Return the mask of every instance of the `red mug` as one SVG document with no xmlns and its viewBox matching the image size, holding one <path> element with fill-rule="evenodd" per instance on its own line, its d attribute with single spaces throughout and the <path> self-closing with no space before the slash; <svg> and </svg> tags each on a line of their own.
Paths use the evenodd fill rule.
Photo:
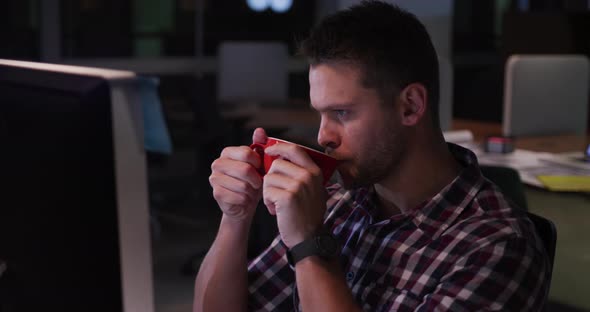
<svg viewBox="0 0 590 312">
<path fill-rule="evenodd" d="M 324 153 L 299 144 L 283 140 L 277 138 L 269 137 L 266 144 L 255 143 L 249 146 L 261 156 L 262 165 L 259 169 L 260 174 L 263 175 L 268 172 L 273 161 L 280 156 L 273 156 L 269 155 L 264 152 L 265 148 L 279 143 L 286 144 L 293 144 L 298 146 L 303 149 L 318 166 L 321 169 L 325 185 L 328 182 L 335 170 L 339 162 L 337 159 Z"/>
</svg>

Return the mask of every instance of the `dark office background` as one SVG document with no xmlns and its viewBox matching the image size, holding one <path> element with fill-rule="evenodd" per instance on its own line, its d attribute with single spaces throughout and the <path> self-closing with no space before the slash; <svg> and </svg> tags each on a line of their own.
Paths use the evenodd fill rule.
<svg viewBox="0 0 590 312">
<path fill-rule="evenodd" d="M 245 1 L 223 0 L 120 1 L 116 0 L 58 0 L 60 21 L 61 59 L 125 59 L 191 57 L 215 57 L 219 42 L 226 40 L 277 40 L 287 43 L 291 54 L 295 51 L 297 38 L 304 36 L 316 19 L 324 13 L 337 8 L 337 1 L 293 1 L 293 7 L 285 13 L 276 13 L 268 9 L 260 13 L 249 9 Z M 454 117 L 490 121 L 500 121 L 502 114 L 503 65 L 508 55 L 516 53 L 578 53 L 590 55 L 590 14 L 587 0 L 532 0 L 528 1 L 508 0 L 455 0 L 453 6 L 451 29 L 451 60 L 454 71 Z M 40 40 L 41 14 L 42 5 L 40 0 L 3 0 L 0 12 L 0 57 L 37 61 L 42 60 Z M 291 73 L 290 97 L 306 98 L 306 73 Z M 188 78 L 181 75 L 165 75 L 164 82 Z M 211 72 L 207 74 L 213 82 L 215 73 Z"/>
</svg>

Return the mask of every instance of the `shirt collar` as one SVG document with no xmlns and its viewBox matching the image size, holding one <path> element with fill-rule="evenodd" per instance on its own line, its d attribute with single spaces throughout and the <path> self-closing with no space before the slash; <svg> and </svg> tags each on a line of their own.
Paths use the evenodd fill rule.
<svg viewBox="0 0 590 312">
<path fill-rule="evenodd" d="M 409 212 L 408 217 L 411 217 L 414 224 L 423 231 L 436 238 L 448 228 L 472 201 L 479 191 L 484 181 L 483 177 L 478 164 L 476 155 L 471 151 L 455 144 L 448 143 L 449 150 L 455 158 L 463 167 L 463 168 L 457 177 L 432 198 L 424 202 L 414 209 Z"/>
<path fill-rule="evenodd" d="M 484 182 L 478 163 L 476 155 L 470 150 L 454 144 L 448 143 L 449 150 L 463 168 L 457 177 L 432 198 L 425 201 L 413 209 L 409 210 L 405 215 L 400 214 L 392 216 L 388 221 L 397 222 L 410 219 L 414 225 L 434 238 L 437 237 L 448 228 L 476 196 Z M 362 187 L 354 190 L 352 197 L 353 207 L 357 209 L 361 209 L 365 211 L 375 220 L 376 205 L 376 193 L 373 187 Z"/>
</svg>

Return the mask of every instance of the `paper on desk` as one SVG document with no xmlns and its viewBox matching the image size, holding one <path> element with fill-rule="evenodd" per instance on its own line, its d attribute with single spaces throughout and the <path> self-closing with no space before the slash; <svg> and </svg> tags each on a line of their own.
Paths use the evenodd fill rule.
<svg viewBox="0 0 590 312">
<path fill-rule="evenodd" d="M 452 130 L 448 131 L 444 131 L 443 134 L 445 141 L 458 144 L 467 143 L 473 142 L 474 137 L 472 132 L 469 130 Z"/>
<path fill-rule="evenodd" d="M 478 145 L 473 143 L 461 144 L 472 151 L 477 155 L 479 163 L 483 165 L 502 166 L 513 168 L 519 172 L 522 181 L 526 184 L 542 188 L 546 188 L 545 184 L 537 176 L 590 176 L 590 170 L 585 170 L 547 161 L 547 159 L 552 159 L 555 155 L 550 153 L 529 151 L 530 150 L 517 149 L 513 152 L 504 154 L 498 153 L 487 153 Z"/>
<path fill-rule="evenodd" d="M 547 158 L 543 157 L 543 160 L 549 162 L 578 169 L 585 171 L 590 171 L 590 161 L 585 157 L 584 153 L 580 152 L 571 152 L 569 153 L 552 154 Z"/>
<path fill-rule="evenodd" d="M 547 189 L 554 191 L 586 192 L 590 192 L 590 176 L 553 176 L 541 175 L 537 177 L 544 185 Z"/>
</svg>

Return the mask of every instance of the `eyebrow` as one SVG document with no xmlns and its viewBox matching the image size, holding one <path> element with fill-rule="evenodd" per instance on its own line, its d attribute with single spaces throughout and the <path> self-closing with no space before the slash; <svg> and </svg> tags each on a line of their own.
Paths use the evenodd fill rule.
<svg viewBox="0 0 590 312">
<path fill-rule="evenodd" d="M 320 113 L 333 110 L 350 109 L 350 108 L 355 105 L 352 103 L 335 103 L 329 104 L 325 106 L 321 109 L 316 109 L 311 103 L 309 104 L 311 109 Z"/>
</svg>

